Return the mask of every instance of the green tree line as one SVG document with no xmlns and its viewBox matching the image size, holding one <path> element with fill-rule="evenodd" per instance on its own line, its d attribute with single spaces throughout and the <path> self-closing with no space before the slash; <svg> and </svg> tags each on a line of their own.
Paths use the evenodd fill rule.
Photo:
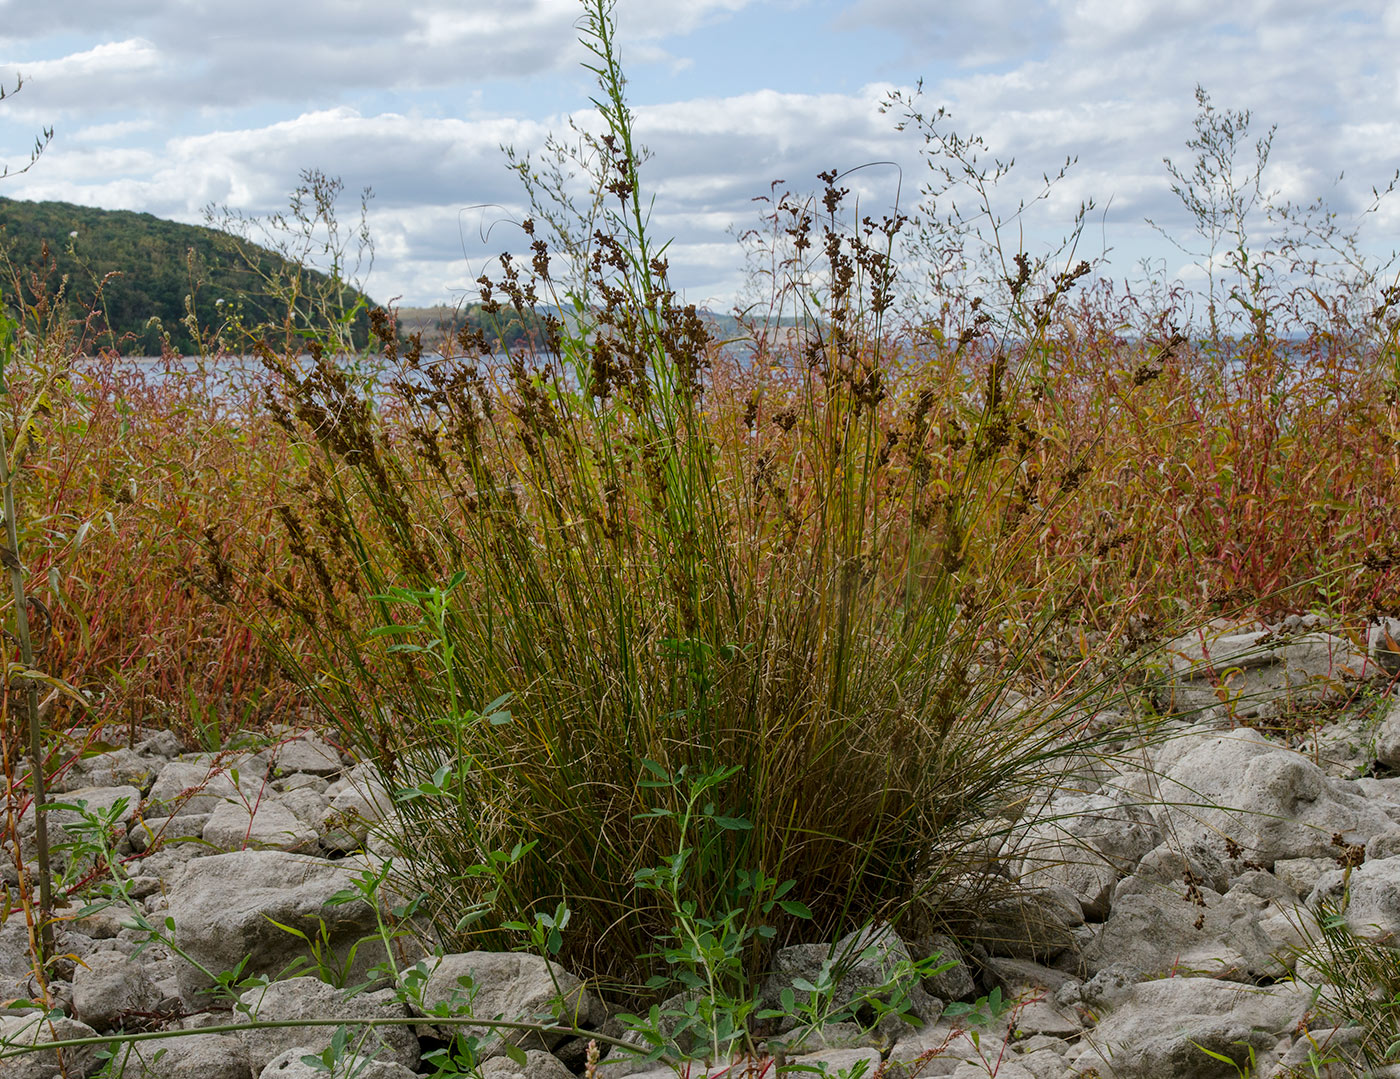
<svg viewBox="0 0 1400 1079">
<path fill-rule="evenodd" d="M 319 293 L 332 285 L 324 274 L 298 267 L 274 253 L 218 230 L 165 220 L 146 213 L 105 210 L 60 202 L 38 202 L 0 198 L 0 249 L 9 271 L 3 285 L 6 304 L 33 303 L 41 289 L 60 298 L 64 315 L 80 320 L 96 309 L 91 347 L 113 347 L 125 355 L 158 355 L 164 348 L 185 355 L 207 349 L 234 326 L 280 325 L 286 313 L 285 303 L 267 283 L 303 275 Z M 362 313 L 363 329 L 355 335 L 360 343 L 367 338 L 368 320 Z M 350 294 L 345 309 L 353 308 L 356 297 Z"/>
</svg>

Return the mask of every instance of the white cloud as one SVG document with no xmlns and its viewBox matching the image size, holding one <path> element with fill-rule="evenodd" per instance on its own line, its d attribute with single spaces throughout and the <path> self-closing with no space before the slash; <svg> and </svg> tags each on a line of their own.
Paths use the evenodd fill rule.
<svg viewBox="0 0 1400 1079">
<path fill-rule="evenodd" d="M 1280 123 L 1267 184 L 1298 203 L 1324 192 L 1343 213 L 1357 213 L 1400 163 L 1400 17 L 1386 0 L 1319 8 L 1312 0 L 852 0 L 824 25 L 811 0 L 618 0 L 625 62 L 654 72 L 715 71 L 703 95 L 667 101 L 664 78 L 649 78 L 650 100 L 636 107 L 638 138 L 654 152 L 643 182 L 657 195 L 655 225 L 676 238 L 671 265 L 678 281 L 702 299 L 732 295 L 742 280 L 742 257 L 730 234 L 754 225 L 771 180 L 803 192 L 816 186 L 816 173 L 894 160 L 902 172 L 905 208 L 929 174 L 913 134 L 895 132 L 877 109 L 892 86 L 926 73 L 929 110 L 946 105 L 946 127 L 986 136 L 992 156 L 1018 160 L 997 198 L 1004 213 L 1040 189 L 1042 172 L 1054 171 L 1068 154 L 1080 162 L 1027 220 L 1026 243 L 1034 248 L 1061 235 L 1081 201 L 1094 196 L 1106 215 L 1086 230 L 1085 248 L 1113 247 L 1120 274 L 1143 254 L 1180 259 L 1141 223 L 1146 215 L 1175 233 L 1190 231 L 1188 220 L 1169 190 L 1164 156 L 1189 164 L 1184 142 L 1192 133 L 1194 85 L 1205 84 L 1219 109 L 1252 108 L 1252 136 Z M 371 220 L 380 238 L 374 294 L 446 299 L 445 289 L 471 281 L 491 254 L 520 241 L 503 224 L 522 215 L 521 194 L 501 159 L 499 144 L 538 149 L 547 130 L 566 130 L 564 117 L 512 104 L 500 85 L 565 87 L 572 72 L 581 91 L 578 0 L 420 0 L 397 10 L 367 0 L 247 0 L 237 5 L 188 4 L 182 0 L 47 0 L 44 20 L 24 19 L 28 0 L 0 0 L 7 69 L 31 83 L 0 111 L 0 134 L 9 148 L 28 147 L 39 125 L 57 123 L 60 136 L 35 171 L 8 183 L 7 196 L 55 198 L 197 220 L 204 204 L 226 202 L 254 214 L 280 208 L 301 168 L 340 175 L 352 191 L 367 183 L 376 191 Z M 803 48 L 802 64 L 839 73 L 854 92 L 804 92 L 776 83 L 736 93 L 714 51 L 739 35 L 763 35 L 775 59 L 782 49 Z M 861 200 L 861 212 L 886 213 L 901 174 L 887 165 L 856 172 L 842 182 Z M 809 20 L 794 46 L 760 17 Z M 1383 234 L 1400 212 L 1389 204 L 1367 224 Z"/>
<path fill-rule="evenodd" d="M 91 125 L 77 130 L 67 135 L 68 139 L 81 143 L 94 143 L 116 141 L 153 130 L 156 126 L 153 120 L 130 120 Z"/>
</svg>

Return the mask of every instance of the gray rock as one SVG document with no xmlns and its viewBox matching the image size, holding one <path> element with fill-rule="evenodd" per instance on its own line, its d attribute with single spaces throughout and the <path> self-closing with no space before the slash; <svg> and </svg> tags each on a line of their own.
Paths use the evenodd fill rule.
<svg viewBox="0 0 1400 1079">
<path fill-rule="evenodd" d="M 1158 824 L 1179 843 L 1202 842 L 1218 848 L 1226 839 L 1234 841 L 1248 858 L 1270 867 L 1279 858 L 1324 857 L 1334 854 L 1333 835 L 1342 834 L 1346 842 L 1363 842 L 1371 836 L 1394 829 L 1394 822 L 1381 808 L 1354 793 L 1349 784 L 1331 778 L 1303 755 L 1271 743 L 1252 729 L 1240 729 L 1196 741 L 1162 778 Z"/>
<path fill-rule="evenodd" d="M 240 999 L 253 1018 L 267 1021 L 327 1018 L 331 1020 L 408 1018 L 409 1011 L 391 989 L 351 996 L 313 977 L 297 977 L 245 992 Z M 311 1047 L 308 1051 L 317 1055 L 330 1046 L 337 1027 L 335 1023 L 322 1027 L 254 1028 L 238 1032 L 253 1072 L 261 1072 L 272 1060 L 293 1047 Z M 350 1027 L 350 1050 L 359 1057 L 395 1061 L 412 1070 L 420 1062 L 417 1036 L 406 1026 Z"/>
<path fill-rule="evenodd" d="M 302 1057 L 307 1056 L 319 1056 L 321 1051 L 300 1046 L 289 1049 L 268 1063 L 258 1075 L 260 1079 L 328 1079 L 325 1069 L 304 1063 Z M 339 1062 L 335 1075 L 353 1076 L 357 1079 L 416 1079 L 415 1073 L 404 1065 L 391 1061 L 365 1060 L 351 1054 Z"/>
<path fill-rule="evenodd" d="M 1392 700 L 1389 708 L 1383 716 L 1375 734 L 1376 761 L 1387 768 L 1400 769 L 1400 697 Z"/>
<path fill-rule="evenodd" d="M 993 902 L 985 909 L 977 937 L 990 955 L 1048 963 L 1077 944 L 1071 929 L 1084 921 L 1078 897 L 1064 888 L 1034 889 Z"/>
<path fill-rule="evenodd" d="M 1234 981 L 1251 981 L 1264 977 L 1282 977 L 1287 965 L 1276 956 L 1287 944 L 1270 937 L 1261 926 L 1267 916 L 1293 900 L 1285 885 L 1260 872 L 1257 877 L 1266 877 L 1273 887 L 1264 889 L 1248 874 L 1224 896 L 1208 887 L 1180 882 L 1172 888 L 1130 877 L 1121 883 L 1113 901 L 1113 911 L 1083 952 L 1085 966 L 1093 974 L 1119 963 L 1155 975 L 1201 974 Z"/>
<path fill-rule="evenodd" d="M 1274 875 L 1289 888 L 1294 896 L 1303 897 L 1309 895 L 1322 876 L 1338 867 L 1335 858 L 1300 858 L 1298 859 L 1281 859 L 1276 861 L 1273 868 Z"/>
<path fill-rule="evenodd" d="M 171 759 L 183 752 L 184 747 L 175 733 L 168 730 L 149 731 L 144 738 L 133 747 L 138 753 L 156 758 Z"/>
<path fill-rule="evenodd" d="M 1400 932 L 1400 856 L 1374 861 L 1368 861 L 1351 870 L 1349 878 L 1345 870 L 1335 869 L 1321 876 L 1307 900 L 1308 907 L 1315 911 L 1325 901 L 1335 908 L 1342 903 L 1344 895 L 1348 898 L 1345 914 L 1346 923 L 1353 933 L 1371 941 L 1392 941 Z"/>
<path fill-rule="evenodd" d="M 1369 770 L 1377 758 L 1375 725 L 1365 718 L 1344 713 L 1315 731 L 1311 737 L 1305 737 L 1297 748 L 1314 759 L 1329 776 L 1345 779 L 1357 778 Z"/>
<path fill-rule="evenodd" d="M 129 834 L 129 839 L 134 850 L 143 853 L 167 842 L 185 842 L 202 840 L 202 833 L 210 814 L 186 814 L 178 817 L 147 817 L 133 822 Z"/>
<path fill-rule="evenodd" d="M 136 787 L 128 785 L 105 787 L 88 787 L 71 790 L 54 800 L 73 805 L 84 804 L 88 813 L 95 815 L 105 815 L 123 804 L 121 811 L 113 818 L 115 827 L 124 835 L 140 804 L 141 794 Z M 60 809 L 51 807 L 46 812 L 51 844 L 64 842 L 69 837 L 66 826 L 83 822 L 83 813 L 76 810 Z M 25 837 L 31 836 L 35 829 L 33 808 L 30 804 L 19 823 L 19 833 Z"/>
<path fill-rule="evenodd" d="M 479 1068 L 481 1079 L 574 1079 L 573 1075 L 556 1056 L 550 1053 L 538 1050 L 527 1050 L 525 1064 L 519 1064 L 504 1055 L 494 1057 L 484 1062 Z"/>
<path fill-rule="evenodd" d="M 1036 1076 L 1015 1058 L 1007 1057 L 994 1064 L 996 1079 L 1036 1079 Z M 950 1075 L 950 1079 L 984 1079 L 988 1073 L 989 1065 L 978 1061 L 964 1061 Z"/>
<path fill-rule="evenodd" d="M 1392 618 L 1382 618 L 1369 627 L 1367 636 L 1368 654 L 1386 673 L 1393 674 L 1400 672 L 1400 619 Z"/>
<path fill-rule="evenodd" d="M 874 1048 L 846 1048 L 842 1049 L 828 1049 L 805 1055 L 793 1057 L 788 1060 L 788 1066 L 801 1070 L 797 1074 L 817 1074 L 832 1077 L 861 1075 L 864 1079 L 872 1079 L 881 1066 L 881 1052 Z"/>
<path fill-rule="evenodd" d="M 278 795 L 277 802 L 299 820 L 313 829 L 318 829 L 328 804 L 323 795 L 313 787 L 298 787 Z"/>
<path fill-rule="evenodd" d="M 975 983 L 966 958 L 956 940 L 945 934 L 937 934 L 920 942 L 919 955 L 932 957 L 937 954 L 939 964 L 950 962 L 956 964 L 946 971 L 925 979 L 925 986 L 932 996 L 946 1001 L 957 1000 L 969 995 L 975 991 Z"/>
<path fill-rule="evenodd" d="M 359 979 L 387 957 L 377 940 L 366 940 L 377 932 L 376 912 L 361 900 L 331 906 L 331 897 L 354 886 L 354 866 L 278 851 L 242 851 L 191 860 L 170 887 L 169 916 L 175 921 L 175 941 L 194 959 L 212 971 L 231 970 L 247 956 L 246 974 L 279 975 L 293 960 L 310 958 L 305 942 L 272 924 L 279 923 L 295 928 L 316 941 L 324 923 L 328 950 L 338 963 L 348 965 L 347 980 Z M 205 974 L 186 962 L 179 965 L 180 995 L 187 1006 L 200 1004 L 211 984 Z"/>
<path fill-rule="evenodd" d="M 0 1062 L 0 1074 L 6 1079 L 50 1079 L 60 1072 L 70 1079 L 83 1079 L 96 1070 L 96 1046 L 55 1050 L 39 1050 Z M 38 1046 L 48 1042 L 93 1037 L 97 1032 L 85 1024 L 69 1018 L 46 1019 L 42 1013 L 35 1011 L 18 1015 L 0 1016 L 0 1044 L 9 1050 L 25 1046 Z"/>
<path fill-rule="evenodd" d="M 956 1053 L 962 1046 L 962 1036 L 951 1020 L 941 1018 L 938 1022 L 902 1035 L 888 1053 L 886 1074 L 893 1079 L 925 1079 L 950 1075 L 964 1058 Z"/>
<path fill-rule="evenodd" d="M 1096 1028 L 1085 1035 L 1096 1057 L 1108 1062 L 1106 1074 L 1118 1079 L 1234 1079 L 1238 1073 L 1235 1066 L 1214 1060 L 1200 1050 L 1207 1049 L 1245 1065 L 1250 1047 L 1258 1054 L 1271 1052 L 1282 1038 L 1289 1037 L 1308 1011 L 1309 996 L 1291 984 L 1262 987 L 1238 985 L 1207 978 L 1168 978 L 1138 983 L 1110 1014 L 1100 1019 Z"/>
<path fill-rule="evenodd" d="M 798 945 L 779 949 L 773 960 L 773 970 L 760 988 L 762 1007 L 778 1008 L 782 991 L 791 987 L 797 978 L 818 985 L 824 966 L 835 980 L 829 1006 L 833 1012 L 853 1010 L 858 1023 L 874 1018 L 868 1006 L 862 1009 L 861 1000 L 868 994 L 887 1004 L 902 994 L 908 997 L 906 1009 L 925 1023 L 936 1020 L 944 1007 L 911 973 L 912 957 L 908 947 L 891 927 L 884 925 L 850 933 L 831 947 L 820 945 Z M 889 1016 L 884 1033 L 892 1039 L 900 1032 L 893 1024 L 898 1017 Z M 805 1005 L 812 994 L 797 989 L 794 994 L 799 1009 Z M 780 1025 L 780 1032 L 792 1029 L 798 1019 L 791 1017 Z"/>
<path fill-rule="evenodd" d="M 1223 894 L 1230 888 L 1231 868 L 1203 839 L 1180 846 L 1170 841 L 1159 846 L 1144 857 L 1132 875 L 1133 881 L 1120 884 L 1120 889 L 1131 890 L 1146 883 L 1174 890 L 1181 897 L 1188 897 L 1190 882 Z"/>
<path fill-rule="evenodd" d="M 1035 1079 L 1063 1079 L 1069 1073 L 1065 1057 L 1065 1043 L 1059 1039 L 1054 1039 L 1059 1048 L 1040 1047 L 1032 1048 L 1032 1043 L 1040 1039 L 1033 1039 L 1022 1046 L 1022 1055 L 1014 1058 L 1013 1062 Z"/>
<path fill-rule="evenodd" d="M 93 787 L 108 787 L 129 786 L 144 790 L 149 789 L 159 771 L 166 763 L 165 759 L 145 755 L 123 747 L 116 747 L 106 751 L 81 756 L 60 776 L 55 780 L 51 789 L 58 794 Z"/>
<path fill-rule="evenodd" d="M 298 852 L 312 852 L 317 848 L 319 837 L 315 829 L 305 824 L 286 808 L 274 801 L 264 800 L 255 804 L 250 815 L 249 807 L 240 802 L 225 801 L 216 805 L 203 830 L 202 839 L 219 850 L 265 849 Z"/>
<path fill-rule="evenodd" d="M 637 1070 L 630 1070 L 626 1066 L 606 1060 L 598 1071 L 602 1079 L 618 1079 L 622 1077 L 629 1079 L 676 1079 L 677 1074 L 674 1068 L 653 1063 L 642 1067 Z"/>
<path fill-rule="evenodd" d="M 1085 1024 L 1070 1010 L 1064 1010 L 1044 999 L 1027 1001 L 1015 1017 L 1016 1032 L 1023 1037 L 1041 1035 L 1062 1039 L 1077 1038 L 1081 1033 Z"/>
<path fill-rule="evenodd" d="M 1295 1040 L 1279 1062 L 1278 1069 L 1269 1079 L 1350 1079 L 1367 1074 L 1360 1046 L 1364 1033 L 1360 1027 L 1316 1028 L 1305 1032 Z"/>
<path fill-rule="evenodd" d="M 883 1048 L 888 1038 L 878 1029 L 869 1030 L 854 1022 L 831 1022 L 816 1028 L 800 1027 L 781 1037 L 770 1039 L 768 1044 L 771 1051 L 780 1047 L 787 1057 L 805 1056 L 831 1049 Z M 900 1033 L 913 1029 L 907 1025 L 901 1025 Z M 694 1052 L 693 1045 L 688 1051 Z"/>
<path fill-rule="evenodd" d="M 177 760 L 163 766 L 148 795 L 153 815 L 181 816 L 211 812 L 225 800 L 253 802 L 258 797 L 261 777 L 259 773 L 239 771 L 238 784 L 234 784 L 231 773 L 227 771 L 211 771 L 211 765 L 201 761 Z"/>
<path fill-rule="evenodd" d="M 133 786 L 79 788 L 55 796 L 54 802 L 65 804 L 84 803 L 86 813 L 105 818 L 111 813 L 115 834 L 111 837 L 116 853 L 123 854 L 131 852 L 126 832 L 140 802 L 140 792 Z M 93 867 L 93 852 L 86 846 L 71 848 L 66 844 L 81 842 L 79 825 L 85 826 L 83 811 L 59 808 L 49 805 L 46 815 L 52 869 L 56 872 L 66 871 L 75 876 L 83 876 Z M 20 818 L 17 829 L 22 857 L 31 867 L 37 857 L 35 812 L 31 802 Z M 12 855 L 4 860 L 4 880 L 8 885 L 18 882 Z"/>
<path fill-rule="evenodd" d="M 323 741 L 314 734 L 308 733 L 299 738 L 282 743 L 271 751 L 274 776 L 283 776 L 299 773 L 321 776 L 339 775 L 343 767 L 339 750 Z"/>
<path fill-rule="evenodd" d="M 1049 804 L 1045 816 L 1027 829 L 1017 846 L 1026 853 L 1011 868 L 1025 883 L 1040 887 L 1059 885 L 1065 887 L 1077 897 L 1087 918 L 1103 918 L 1114 883 L 1134 869 L 1141 858 L 1161 842 L 1162 837 L 1150 813 L 1131 799 L 1104 794 L 1060 796 Z"/>
<path fill-rule="evenodd" d="M 1365 860 L 1371 861 L 1400 856 L 1400 829 L 1376 835 L 1367 840 L 1365 847 Z"/>
<path fill-rule="evenodd" d="M 150 1013 L 161 1004 L 162 996 L 145 967 L 117 952 L 94 952 L 76 967 L 73 980 L 73 1016 L 100 1032 L 124 1027 L 131 1013 Z"/>
<path fill-rule="evenodd" d="M 606 1019 L 605 1010 L 578 978 L 540 957 L 525 953 L 474 952 L 450 954 L 427 962 L 428 974 L 421 987 L 421 1011 L 415 1006 L 418 1015 L 445 1005 L 456 1015 L 530 1022 L 559 1022 L 563 1025 L 594 1029 Z M 437 1025 L 428 1020 L 419 1029 L 444 1040 L 455 1034 L 481 1038 L 480 1054 L 485 1057 L 497 1056 L 505 1049 L 500 1036 L 485 1027 L 466 1025 Z M 520 1031 L 504 1035 L 509 1042 L 525 1049 L 550 1049 L 565 1036 L 561 1034 L 542 1035 Z"/>
<path fill-rule="evenodd" d="M 318 794 L 324 794 L 330 785 L 329 781 L 321 776 L 302 773 L 294 773 L 282 776 L 274 780 L 273 785 L 274 790 L 283 794 L 301 790 L 311 790 Z"/>
<path fill-rule="evenodd" d="M 394 813 L 393 798 L 377 771 L 369 765 L 357 765 L 341 780 L 330 785 L 325 792 L 332 806 L 343 809 L 354 809 L 372 823 L 377 823 Z"/>
<path fill-rule="evenodd" d="M 1134 987 L 1145 979 L 1143 972 L 1126 963 L 1116 962 L 1103 968 L 1084 983 L 1067 983 L 1056 992 L 1054 1001 L 1062 1009 L 1075 1009 L 1085 1013 L 1094 1021 L 1131 995 Z"/>
<path fill-rule="evenodd" d="M 163 881 L 173 882 L 185 866 L 190 862 L 209 853 L 201 839 L 197 836 L 162 841 L 158 849 L 143 856 L 140 864 L 144 875 L 156 877 Z"/>
<path fill-rule="evenodd" d="M 369 831 L 394 815 L 391 797 L 381 783 L 369 772 L 357 768 L 337 789 L 337 784 L 332 784 L 326 791 L 329 803 L 321 815 L 318 823 L 322 846 L 331 851 L 349 851 L 364 847 Z"/>
<path fill-rule="evenodd" d="M 1348 681 L 1369 677 L 1378 670 L 1367 654 L 1344 637 L 1322 632 L 1280 633 L 1275 630 L 1215 624 L 1168 642 L 1164 649 L 1170 677 L 1167 707 L 1185 713 L 1222 708 L 1235 717 L 1271 716 L 1283 710 L 1342 694 Z"/>
<path fill-rule="evenodd" d="M 251 1079 L 253 1074 L 244 1047 L 237 1037 L 230 1035 L 206 1034 L 192 1034 L 188 1036 L 148 1042 L 129 1043 L 118 1057 L 119 1069 L 113 1072 L 113 1079 L 150 1079 Z"/>
<path fill-rule="evenodd" d="M 33 964 L 29 946 L 28 929 L 23 916 L 13 915 L 0 924 L 0 1000 L 17 999 L 30 999 L 38 993 L 38 987 L 33 976 Z"/>
<path fill-rule="evenodd" d="M 1067 984 L 1075 981 L 1074 976 L 1063 971 L 1028 960 L 989 956 L 983 962 L 986 973 L 1002 987 L 1006 998 L 1011 999 L 1041 995 L 1047 992 L 1054 993 Z"/>
<path fill-rule="evenodd" d="M 665 1040 L 665 1051 L 673 1056 L 684 1057 L 703 1052 L 703 1033 L 688 1024 L 698 1008 L 701 998 L 694 992 L 683 992 L 661 1001 L 657 1006 L 657 1021 L 653 1030 Z M 638 1029 L 624 1029 L 620 1036 L 623 1043 L 636 1048 L 637 1052 L 631 1052 L 621 1046 L 610 1046 L 604 1057 L 607 1063 L 606 1072 L 611 1077 L 626 1077 L 649 1071 L 655 1064 L 642 1058 L 653 1050 L 653 1045 Z"/>
</svg>

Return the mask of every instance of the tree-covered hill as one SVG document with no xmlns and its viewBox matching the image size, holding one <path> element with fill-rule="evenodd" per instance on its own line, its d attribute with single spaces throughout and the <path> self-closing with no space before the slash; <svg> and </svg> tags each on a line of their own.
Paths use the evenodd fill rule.
<svg viewBox="0 0 1400 1079">
<path fill-rule="evenodd" d="M 34 301 L 36 273 L 52 295 L 62 290 L 65 315 L 82 320 L 93 307 L 100 282 L 111 273 L 97 302 L 96 337 L 87 347 L 115 346 L 125 355 L 153 355 L 168 347 L 181 354 L 199 351 L 194 326 L 207 337 L 224 327 L 235 311 L 246 325 L 282 321 L 287 305 L 268 281 L 290 281 L 300 272 L 304 290 L 328 294 L 330 279 L 313 271 L 301 270 L 274 253 L 214 229 L 188 225 L 130 211 L 109 211 L 59 202 L 37 202 L 0 198 L 0 253 L 0 287 L 7 305 L 13 305 L 17 288 Z"/>
</svg>

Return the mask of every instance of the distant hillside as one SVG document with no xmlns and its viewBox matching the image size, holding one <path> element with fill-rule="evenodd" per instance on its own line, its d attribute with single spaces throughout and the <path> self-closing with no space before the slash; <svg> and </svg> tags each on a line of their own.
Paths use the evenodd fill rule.
<svg viewBox="0 0 1400 1079">
<path fill-rule="evenodd" d="M 30 273 L 40 272 L 52 294 L 66 275 L 65 313 L 72 318 L 85 317 L 101 280 L 111 271 L 119 274 L 103 288 L 96 346 L 116 346 L 124 355 L 159 354 L 167 334 L 170 347 L 181 354 L 199 351 L 186 318 L 192 304 L 201 332 L 216 330 L 226 321 L 225 312 L 240 310 L 244 325 L 281 321 L 285 309 L 270 293 L 225 232 L 163 220 L 147 213 L 103 210 L 58 202 L 35 202 L 0 198 L 0 248 L 10 265 L 0 261 L 0 288 L 7 304 L 13 304 L 16 276 L 30 301 L 34 298 Z M 268 250 L 244 243 L 243 251 L 257 262 L 262 274 L 287 275 L 295 268 Z M 312 288 L 328 286 L 325 275 L 311 273 Z M 363 341 L 369 325 L 362 315 L 356 336 Z M 41 253 L 43 242 L 48 244 L 51 264 L 45 265 Z"/>
</svg>

